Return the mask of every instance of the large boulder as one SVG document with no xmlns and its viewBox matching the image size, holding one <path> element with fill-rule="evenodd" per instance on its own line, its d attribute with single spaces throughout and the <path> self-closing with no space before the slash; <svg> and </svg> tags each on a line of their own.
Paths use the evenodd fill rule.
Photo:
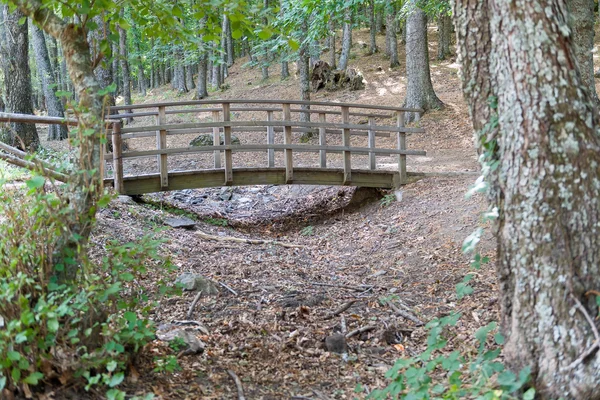
<svg viewBox="0 0 600 400">
<path fill-rule="evenodd" d="M 197 137 L 190 142 L 190 146 L 200 147 L 209 146 L 213 146 L 213 138 L 212 134 L 202 134 Z M 231 139 L 231 145 L 240 145 L 241 143 L 238 137 L 232 134 Z M 224 145 L 224 136 L 222 133 L 220 136 L 220 145 Z"/>
<path fill-rule="evenodd" d="M 203 296 L 211 295 L 215 295 L 219 293 L 216 283 L 212 281 L 199 274 L 185 272 L 178 277 L 175 282 L 176 284 L 180 284 L 183 290 L 190 291 L 202 291 Z"/>
</svg>

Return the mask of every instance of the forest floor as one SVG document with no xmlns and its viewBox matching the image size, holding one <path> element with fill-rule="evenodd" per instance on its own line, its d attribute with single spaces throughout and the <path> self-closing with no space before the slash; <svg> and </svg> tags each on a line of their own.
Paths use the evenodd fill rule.
<svg viewBox="0 0 600 400">
<path fill-rule="evenodd" d="M 146 203 L 135 204 L 116 201 L 98 213 L 98 224 L 92 239 L 99 247 L 108 240 L 133 241 L 149 233 L 166 241 L 160 249 L 178 267 L 174 272 L 153 271 L 139 284 L 152 290 L 161 278 L 171 282 L 182 272 L 198 273 L 231 287 L 236 295 L 223 287 L 217 296 L 201 297 L 193 317 L 209 330 L 201 337 L 207 346 L 203 354 L 179 356 L 180 371 L 170 374 L 153 371 L 153 358 L 173 351 L 159 339 L 144 348 L 126 385 L 129 394 L 151 392 L 161 399 L 235 399 L 239 397 L 228 369 L 237 374 L 247 399 L 344 399 L 365 398 L 368 391 L 386 386 L 385 373 L 399 357 L 414 355 L 426 348 L 426 328 L 400 316 L 383 302 L 390 298 L 423 323 L 459 310 L 464 315 L 451 333 L 450 348 L 459 349 L 475 348 L 474 331 L 498 317 L 494 268 L 485 264 L 472 281 L 476 295 L 457 301 L 455 287 L 470 270 L 470 258 L 461 252 L 462 241 L 478 227 L 485 200 L 479 196 L 467 200 L 464 195 L 475 180 L 478 163 L 455 60 L 436 61 L 435 37 L 429 39 L 433 85 L 445 108 L 427 113 L 420 123 L 427 133 L 408 135 L 409 146 L 427 151 L 427 157 L 409 159 L 408 168 L 413 171 L 457 172 L 472 171 L 472 175 L 426 178 L 402 187 L 394 202 L 376 201 L 355 209 L 347 208 L 353 189 L 293 186 L 190 190 L 145 196 Z M 404 59 L 400 68 L 389 70 L 382 53 L 367 56 L 359 41 L 368 42 L 368 32 L 355 32 L 353 54 L 350 65 L 363 73 L 368 86 L 362 91 L 317 92 L 311 99 L 401 106 L 405 91 Z M 271 68 L 271 79 L 261 83 L 259 69 L 242 68 L 237 60 L 227 80 L 230 90 L 212 93 L 210 98 L 235 98 L 294 99 L 299 97 L 297 76 L 281 83 L 277 65 Z M 157 325 L 184 319 L 196 293 L 186 292 L 162 301 L 151 316 Z M 368 326 L 372 329 L 348 339 L 348 360 L 324 349 L 324 338 L 342 330 L 345 324 L 348 331 Z M 286 247 L 275 244 L 248 244 L 202 239 L 198 231 L 220 236 L 273 240 L 300 247 Z M 198 222 L 194 230 L 163 229 L 165 218 L 181 213 L 181 209 Z M 136 102 L 153 102 L 176 99 L 175 92 L 165 87 L 150 91 L 147 97 Z M 482 240 L 482 252 L 492 253 L 493 243 L 488 235 Z M 347 311 L 330 318 L 330 314 L 349 301 L 356 301 Z M 384 37 L 378 35 L 380 49 L 384 44 Z M 193 93 L 177 99 L 192 99 Z M 359 384 L 364 391 L 354 393 Z"/>
</svg>

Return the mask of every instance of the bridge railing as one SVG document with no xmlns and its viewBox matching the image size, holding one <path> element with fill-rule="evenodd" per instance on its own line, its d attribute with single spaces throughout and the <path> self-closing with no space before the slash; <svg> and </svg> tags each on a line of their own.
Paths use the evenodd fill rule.
<svg viewBox="0 0 600 400">
<path fill-rule="evenodd" d="M 425 151 L 406 149 L 406 133 L 423 133 L 424 129 L 405 126 L 405 112 L 421 114 L 422 110 L 397 107 L 344 103 L 298 101 L 294 100 L 205 100 L 120 106 L 111 108 L 111 113 L 122 111 L 126 113 L 107 116 L 114 121 L 110 135 L 114 152 L 105 154 L 105 159 L 113 162 L 113 185 L 118 192 L 125 192 L 123 160 L 141 157 L 157 157 L 160 190 L 170 190 L 168 156 L 188 154 L 213 153 L 213 170 L 221 170 L 224 186 L 234 184 L 234 169 L 232 152 L 263 152 L 267 153 L 266 168 L 276 169 L 275 152 L 283 151 L 284 183 L 295 183 L 294 172 L 299 166 L 294 166 L 293 153 L 298 152 L 312 152 L 318 154 L 318 169 L 328 170 L 327 153 L 341 154 L 343 176 L 340 184 L 353 185 L 352 155 L 368 155 L 368 171 L 377 171 L 376 157 L 396 155 L 398 180 L 400 184 L 407 182 L 406 155 L 426 155 Z M 212 146 L 167 147 L 167 136 L 204 133 L 212 134 Z M 123 150 L 123 140 L 147 138 L 156 137 L 156 147 L 150 150 Z M 241 134 L 251 132 L 264 132 L 264 143 L 232 144 L 232 133 Z M 212 121 L 202 122 L 169 123 L 168 115 L 192 114 L 198 118 L 210 117 Z M 293 133 L 311 133 L 318 137 L 318 144 L 294 142 Z M 395 148 L 378 148 L 376 138 L 396 136 Z M 123 127 L 122 120 L 154 116 L 154 121 L 148 122 L 148 118 L 140 125 Z M 263 114 L 264 119 L 236 120 L 243 113 Z M 350 139 L 355 136 L 366 137 L 366 146 L 352 146 Z M 328 138 L 341 135 L 341 145 L 328 144 Z M 308 121 L 299 117 L 317 114 L 318 122 Z M 276 143 L 276 134 L 283 134 L 283 143 Z M 362 119 L 359 123 L 351 120 Z"/>
</svg>

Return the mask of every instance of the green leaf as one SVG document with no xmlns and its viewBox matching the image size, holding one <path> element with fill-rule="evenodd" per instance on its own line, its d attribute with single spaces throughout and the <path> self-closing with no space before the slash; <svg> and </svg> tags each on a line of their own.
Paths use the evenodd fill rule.
<svg viewBox="0 0 600 400">
<path fill-rule="evenodd" d="M 482 344 L 486 341 L 488 334 L 495 329 L 496 329 L 497 324 L 496 322 L 492 322 L 487 325 L 477 330 L 475 334 L 476 339 Z"/>
<path fill-rule="evenodd" d="M 503 345 L 505 341 L 505 340 L 504 336 L 500 333 L 499 332 L 495 334 L 494 337 L 496 344 L 501 345 Z"/>
<path fill-rule="evenodd" d="M 27 340 L 27 334 L 24 332 L 19 332 L 15 337 L 15 342 L 16 344 L 20 344 L 26 342 Z"/>
<path fill-rule="evenodd" d="M 45 178 L 41 176 L 34 176 L 33 178 L 29 179 L 26 183 L 28 187 L 28 188 L 33 189 L 39 188 L 45 185 Z"/>
<path fill-rule="evenodd" d="M 0 391 L 4 389 L 6 387 L 7 379 L 4 375 L 0 375 Z"/>
<path fill-rule="evenodd" d="M 31 385 L 37 385 L 39 382 L 44 376 L 41 372 L 33 372 L 22 381 Z"/>
<path fill-rule="evenodd" d="M 109 372 L 114 372 L 118 365 L 116 361 L 112 360 L 108 362 L 106 367 Z"/>
<path fill-rule="evenodd" d="M 273 33 L 270 29 L 266 28 L 264 28 L 258 32 L 258 37 L 263 40 L 265 40 L 270 39 L 273 34 Z"/>
<path fill-rule="evenodd" d="M 529 388 L 523 395 L 523 400 L 534 400 L 536 392 L 534 388 Z M 1 384 L 0 387 L 1 389 Z"/>
<path fill-rule="evenodd" d="M 177 5 L 174 5 L 172 9 L 172 14 L 176 17 L 182 18 L 183 16 L 183 12 L 181 8 Z"/>
<path fill-rule="evenodd" d="M 50 319 L 47 324 L 49 331 L 54 332 L 58 331 L 59 327 L 59 321 L 56 319 Z"/>
<path fill-rule="evenodd" d="M 21 354 L 19 352 L 13 351 L 8 351 L 7 354 L 8 359 L 12 361 L 17 361 L 21 358 Z"/>
<path fill-rule="evenodd" d="M 11 372 L 11 375 L 13 379 L 15 382 L 19 382 L 21 378 L 21 370 L 18 368 L 13 368 Z"/>
<path fill-rule="evenodd" d="M 289 39 L 288 42 L 288 44 L 293 51 L 297 51 L 299 48 L 300 47 L 298 42 L 297 41 L 293 39 Z"/>
<path fill-rule="evenodd" d="M 108 386 L 112 388 L 119 385 L 119 384 L 123 382 L 124 378 L 124 374 L 121 372 L 112 376 L 109 382 L 108 381 Z"/>
<path fill-rule="evenodd" d="M 125 398 L 125 392 L 121 391 L 117 389 L 111 389 L 106 392 L 106 396 L 108 400 L 124 400 Z"/>
<path fill-rule="evenodd" d="M 241 30 L 237 29 L 232 31 L 232 38 L 237 40 L 241 38 L 243 34 Z"/>
<path fill-rule="evenodd" d="M 24 16 L 20 18 L 18 22 L 18 25 L 21 25 L 25 24 L 26 20 L 27 22 L 27 18 L 28 17 Z"/>
</svg>

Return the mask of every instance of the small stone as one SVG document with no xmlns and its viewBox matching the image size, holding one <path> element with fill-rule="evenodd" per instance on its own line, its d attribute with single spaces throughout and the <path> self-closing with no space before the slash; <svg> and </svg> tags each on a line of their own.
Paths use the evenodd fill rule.
<svg viewBox="0 0 600 400">
<path fill-rule="evenodd" d="M 200 147 L 209 146 L 213 146 L 213 136 L 210 134 L 202 134 L 194 139 L 190 142 L 190 146 Z M 231 145 L 240 145 L 241 143 L 238 137 L 232 134 L 231 139 Z M 224 145 L 224 134 L 221 134 L 220 139 L 220 145 Z"/>
<path fill-rule="evenodd" d="M 176 279 L 175 283 L 180 284 L 184 290 L 191 291 L 202 291 L 203 295 L 215 295 L 219 293 L 219 291 L 215 283 L 199 274 L 191 273 L 187 272 L 182 274 Z"/>
<path fill-rule="evenodd" d="M 328 351 L 340 354 L 347 352 L 347 345 L 345 336 L 341 334 L 335 334 L 328 336 L 325 340 L 325 345 Z"/>
<path fill-rule="evenodd" d="M 252 199 L 251 199 L 247 197 L 242 197 L 237 199 L 237 201 L 240 203 L 247 203 L 252 202 Z"/>
<path fill-rule="evenodd" d="M 123 204 L 126 204 L 135 205 L 136 203 L 133 199 L 132 197 L 125 195 L 120 195 L 117 197 L 117 201 Z"/>
<path fill-rule="evenodd" d="M 189 218 L 185 217 L 173 217 L 169 218 L 167 218 L 164 222 L 165 224 L 174 228 L 190 228 L 196 225 L 196 222 Z"/>
<path fill-rule="evenodd" d="M 160 340 L 170 342 L 178 338 L 182 340 L 187 344 L 187 348 L 183 352 L 185 355 L 201 353 L 205 350 L 205 345 L 197 336 L 197 330 L 186 328 L 182 329 L 176 329 L 170 330 L 166 332 L 162 331 L 157 331 L 157 338 Z"/>
</svg>

